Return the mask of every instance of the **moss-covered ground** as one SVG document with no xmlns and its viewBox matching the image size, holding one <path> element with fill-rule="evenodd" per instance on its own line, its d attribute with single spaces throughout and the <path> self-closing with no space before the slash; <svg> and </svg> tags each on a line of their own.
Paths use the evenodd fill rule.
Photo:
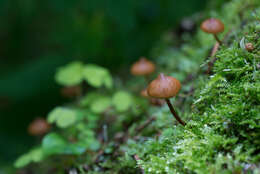
<svg viewBox="0 0 260 174">
<path fill-rule="evenodd" d="M 260 173 L 260 0 L 233 0 L 216 9 L 213 2 L 208 4 L 208 10 L 189 18 L 197 25 L 193 32 L 183 32 L 177 35 L 171 32 L 166 32 L 155 46 L 150 56 L 157 66 L 157 73 L 162 72 L 177 78 L 182 82 L 182 90 L 177 97 L 171 100 L 180 115 L 188 124 L 184 127 L 176 122 L 166 105 L 158 107 L 147 104 L 147 100 L 137 96 L 140 90 L 146 86 L 142 78 L 134 77 L 124 82 L 117 80 L 116 84 L 118 89 L 125 89 L 126 85 L 135 101 L 130 112 L 116 112 L 108 111 L 100 117 L 99 121 L 92 119 L 92 123 L 99 125 L 108 125 L 108 136 L 100 144 L 99 149 L 91 149 L 82 154 L 78 154 L 74 156 L 62 156 L 64 160 L 62 164 L 57 166 L 72 172 L 96 174 L 103 173 L 117 173 L 128 174 L 132 173 L 185 174 L 232 174 L 249 173 L 256 174 Z M 225 30 L 219 37 L 224 41 L 215 53 L 211 51 L 216 43 L 213 36 L 203 32 L 198 28 L 201 21 L 211 16 L 222 20 L 225 25 Z M 29 168 L 44 166 L 44 161 L 51 165 L 53 160 L 61 158 L 51 156 Z M 92 138 L 97 136 L 100 131 L 97 126 L 90 129 L 95 131 L 89 133 Z M 253 51 L 247 51 L 245 44 L 252 43 L 254 47 Z M 82 99 L 81 103 L 90 100 Z"/>
</svg>

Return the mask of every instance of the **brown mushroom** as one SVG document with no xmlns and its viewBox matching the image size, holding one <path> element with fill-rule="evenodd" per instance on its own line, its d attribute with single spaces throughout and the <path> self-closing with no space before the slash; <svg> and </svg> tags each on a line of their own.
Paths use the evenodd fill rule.
<svg viewBox="0 0 260 174">
<path fill-rule="evenodd" d="M 254 45 L 251 43 L 246 43 L 245 45 L 245 49 L 250 52 L 254 50 Z"/>
<path fill-rule="evenodd" d="M 200 27 L 204 32 L 209 33 L 214 35 L 214 37 L 219 44 L 221 45 L 222 43 L 220 39 L 218 38 L 217 34 L 223 32 L 224 30 L 224 25 L 219 19 L 211 18 L 209 19 L 208 19 L 202 22 L 201 26 Z"/>
<path fill-rule="evenodd" d="M 141 57 L 138 61 L 133 64 L 131 68 L 131 73 L 136 76 L 145 76 L 147 80 L 148 79 L 148 75 L 154 72 L 155 71 L 155 67 L 154 63 L 150 61 L 143 57 Z"/>
<path fill-rule="evenodd" d="M 185 126 L 185 122 L 181 120 L 177 113 L 174 109 L 169 99 L 176 96 L 181 88 L 181 86 L 180 82 L 176 79 L 170 76 L 165 76 L 162 72 L 157 78 L 150 83 L 147 89 L 148 95 L 152 97 L 161 99 L 165 99 L 168 106 L 172 114 L 176 119 L 178 122 L 184 126 Z"/>
<path fill-rule="evenodd" d="M 37 136 L 43 135 L 49 131 L 50 130 L 50 126 L 47 121 L 43 118 L 36 118 L 35 120 L 31 122 L 28 128 L 28 131 L 30 135 Z"/>
</svg>

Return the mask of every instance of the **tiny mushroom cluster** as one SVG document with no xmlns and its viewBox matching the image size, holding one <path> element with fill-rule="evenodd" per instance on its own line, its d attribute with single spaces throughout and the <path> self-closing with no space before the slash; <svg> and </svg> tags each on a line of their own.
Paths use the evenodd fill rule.
<svg viewBox="0 0 260 174">
<path fill-rule="evenodd" d="M 175 97 L 178 93 L 181 88 L 181 84 L 178 80 L 173 77 L 164 75 L 162 72 L 156 79 L 149 83 L 148 87 L 140 92 L 141 96 L 145 97 L 145 98 L 161 100 L 164 99 L 166 102 L 172 114 L 175 118 L 181 125 L 185 126 L 186 124 L 179 116 L 177 112 L 174 109 L 170 101 L 170 98 Z M 217 34 L 218 34 L 224 31 L 224 24 L 218 19 L 214 18 L 210 18 L 202 22 L 201 26 L 200 27 L 204 32 L 208 33 L 213 34 L 213 35 L 217 42 L 217 44 L 215 44 L 215 50 L 213 49 L 212 57 L 213 56 L 218 48 L 222 43 L 222 41 L 218 38 Z M 155 67 L 154 63 L 150 61 L 145 58 L 141 57 L 140 60 L 133 64 L 131 68 L 131 73 L 136 76 L 144 76 L 147 78 L 149 74 L 153 73 L 155 71 Z M 248 50 L 252 50 L 252 46 L 248 44 L 248 46 L 247 44 Z"/>
</svg>

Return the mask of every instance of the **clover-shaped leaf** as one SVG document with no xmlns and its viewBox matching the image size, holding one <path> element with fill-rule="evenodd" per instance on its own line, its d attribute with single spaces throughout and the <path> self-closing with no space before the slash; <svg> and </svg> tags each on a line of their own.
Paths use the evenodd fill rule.
<svg viewBox="0 0 260 174">
<path fill-rule="evenodd" d="M 90 64 L 89 64 L 84 67 L 83 74 L 84 79 L 91 85 L 94 87 L 101 87 L 103 85 L 108 88 L 112 88 L 113 82 L 112 83 L 112 78 L 108 70 L 102 67 L 96 65 Z"/>
<path fill-rule="evenodd" d="M 122 112 L 127 110 L 132 104 L 132 97 L 129 93 L 122 91 L 118 91 L 120 92 L 115 93 L 112 99 L 112 102 L 115 107 L 117 111 Z"/>
<path fill-rule="evenodd" d="M 58 134 L 56 133 L 50 133 L 44 137 L 42 144 L 42 147 L 44 151 L 44 153 L 49 155 L 56 154 L 72 154 L 79 155 L 83 153 L 86 149 L 86 147 L 84 144 L 80 143 L 70 143 L 66 141 L 65 140 L 65 139 Z"/>
<path fill-rule="evenodd" d="M 100 93 L 96 92 L 89 92 L 88 94 L 81 99 L 80 104 L 82 107 L 85 107 L 89 105 L 96 99 L 102 96 Z"/>
<path fill-rule="evenodd" d="M 14 165 L 16 168 L 20 168 L 25 166 L 32 162 L 40 162 L 43 158 L 44 157 L 43 152 L 41 148 L 36 148 L 34 149 L 33 149 L 29 152 L 21 156 L 16 160 Z"/>
<path fill-rule="evenodd" d="M 64 149 L 66 145 L 66 142 L 59 134 L 55 133 L 49 133 L 51 134 L 47 134 L 44 138 L 42 142 L 42 147 L 45 153 L 49 155 L 54 154 L 59 154 L 64 152 Z"/>
<path fill-rule="evenodd" d="M 48 118 L 48 122 L 51 123 L 56 123 L 58 127 L 63 128 L 65 128 L 71 125 L 76 122 L 77 117 L 76 113 L 77 114 L 74 110 L 62 107 L 57 107 L 49 113 Z"/>
<path fill-rule="evenodd" d="M 100 97 L 98 98 L 91 103 L 90 107 L 92 112 L 97 113 L 101 113 L 105 111 L 110 105 L 111 107 L 111 98 L 107 97 Z"/>
<path fill-rule="evenodd" d="M 57 82 L 58 83 L 65 86 L 70 86 L 77 85 L 81 83 L 83 79 L 82 71 L 83 71 L 84 66 L 81 62 L 75 61 L 77 62 L 73 62 L 63 67 L 59 68 L 55 76 L 55 78 Z"/>
</svg>

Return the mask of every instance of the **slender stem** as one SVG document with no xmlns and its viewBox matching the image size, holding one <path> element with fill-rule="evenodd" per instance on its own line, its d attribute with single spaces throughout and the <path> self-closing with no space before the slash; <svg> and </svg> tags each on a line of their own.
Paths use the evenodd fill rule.
<svg viewBox="0 0 260 174">
<path fill-rule="evenodd" d="M 215 33 L 214 35 L 213 33 L 214 37 L 219 44 L 222 45 L 222 42 Z"/>
<path fill-rule="evenodd" d="M 135 129 L 137 135 L 139 132 L 140 132 L 151 123 L 155 120 L 157 119 L 154 117 L 150 117 L 149 119 L 145 121 L 146 122 Z"/>
<path fill-rule="evenodd" d="M 187 124 L 183 121 L 181 119 L 178 115 L 176 111 L 174 109 L 169 99 L 165 99 L 170 110 L 173 115 L 178 122 L 184 126 Z"/>
<path fill-rule="evenodd" d="M 136 161 L 136 162 L 140 160 L 141 160 L 137 154 L 136 153 L 133 157 Z M 145 173 L 143 168 L 140 166 L 139 167 L 140 169 L 142 174 L 144 174 Z"/>
</svg>

